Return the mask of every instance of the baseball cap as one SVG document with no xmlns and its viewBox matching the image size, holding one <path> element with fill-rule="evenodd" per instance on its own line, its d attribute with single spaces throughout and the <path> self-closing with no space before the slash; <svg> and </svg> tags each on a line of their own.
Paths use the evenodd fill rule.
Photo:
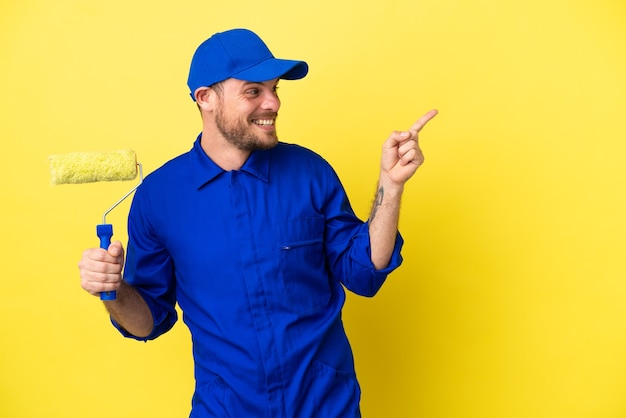
<svg viewBox="0 0 626 418">
<path fill-rule="evenodd" d="M 233 78 L 253 82 L 261 82 L 277 78 L 292 80 L 301 79 L 308 73 L 308 64 L 302 61 L 279 59 L 275 58 L 269 49 L 259 36 L 247 29 L 233 29 L 227 31 L 214 34 L 197 48 L 192 59 L 188 79 L 191 97 L 195 100 L 194 93 L 199 87 L 207 87 L 229 78 Z"/>
</svg>

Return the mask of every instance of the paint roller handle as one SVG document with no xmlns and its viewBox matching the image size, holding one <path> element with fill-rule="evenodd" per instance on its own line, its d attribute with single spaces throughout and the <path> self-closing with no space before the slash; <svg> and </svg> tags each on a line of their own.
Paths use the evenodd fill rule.
<svg viewBox="0 0 626 418">
<path fill-rule="evenodd" d="M 100 240 L 100 248 L 107 250 L 111 243 L 111 239 L 113 235 L 113 229 L 112 224 L 98 224 L 97 227 L 97 235 Z M 107 292 L 100 292 L 100 300 L 116 300 L 116 291 L 109 291 Z"/>
</svg>

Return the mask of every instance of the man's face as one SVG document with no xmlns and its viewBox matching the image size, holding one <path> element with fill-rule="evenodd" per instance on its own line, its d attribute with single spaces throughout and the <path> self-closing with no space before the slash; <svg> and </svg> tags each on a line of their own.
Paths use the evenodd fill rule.
<svg viewBox="0 0 626 418">
<path fill-rule="evenodd" d="M 234 79 L 228 79 L 222 83 L 222 88 L 217 90 L 218 102 L 215 112 L 215 123 L 223 138 L 240 150 L 251 152 L 257 150 L 269 149 L 275 146 L 278 141 L 275 124 L 280 103 L 277 93 L 278 79 L 255 83 Z"/>
</svg>

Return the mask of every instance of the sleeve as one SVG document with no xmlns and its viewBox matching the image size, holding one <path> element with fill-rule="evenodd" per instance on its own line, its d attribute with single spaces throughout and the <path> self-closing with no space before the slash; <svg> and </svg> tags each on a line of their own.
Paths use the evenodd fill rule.
<svg viewBox="0 0 626 418">
<path fill-rule="evenodd" d="M 358 219 L 353 210 L 343 186 L 333 170 L 332 175 L 328 175 L 326 198 L 324 205 L 324 212 L 326 220 L 325 233 L 326 251 L 328 267 L 333 277 L 340 282 L 349 290 L 357 294 L 370 297 L 375 295 L 384 283 L 388 275 L 402 264 L 401 249 L 403 245 L 403 240 L 399 232 L 397 234 L 393 253 L 388 266 L 381 270 L 376 270 L 371 260 L 371 252 L 369 232 L 369 224 Z"/>
<path fill-rule="evenodd" d="M 155 232 L 150 221 L 151 207 L 140 187 L 137 191 L 132 203 L 128 220 L 128 231 L 129 239 L 124 270 L 124 280 L 139 292 L 149 307 L 154 320 L 153 332 L 145 338 L 139 338 L 129 333 L 113 320 L 113 325 L 126 337 L 142 341 L 152 340 L 170 330 L 177 321 L 178 317 L 175 307 L 176 302 L 175 277 L 173 262 L 168 252 Z"/>
</svg>

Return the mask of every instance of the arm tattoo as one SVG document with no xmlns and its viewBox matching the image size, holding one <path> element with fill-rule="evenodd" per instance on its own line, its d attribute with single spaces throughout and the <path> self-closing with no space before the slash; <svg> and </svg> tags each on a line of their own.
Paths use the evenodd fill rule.
<svg viewBox="0 0 626 418">
<path fill-rule="evenodd" d="M 384 195 L 384 188 L 380 187 L 377 192 L 373 206 L 371 214 L 369 221 L 371 223 L 374 219 L 377 213 L 378 209 L 382 204 Z"/>
</svg>

